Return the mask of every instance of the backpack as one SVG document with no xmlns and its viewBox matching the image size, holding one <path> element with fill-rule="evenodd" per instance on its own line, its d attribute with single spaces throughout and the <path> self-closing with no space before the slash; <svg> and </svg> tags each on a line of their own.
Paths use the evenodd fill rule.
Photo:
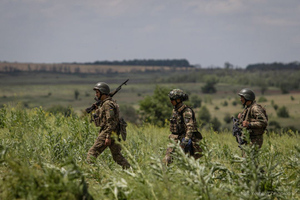
<svg viewBox="0 0 300 200">
<path fill-rule="evenodd" d="M 119 137 L 121 135 L 122 140 L 125 141 L 126 141 L 127 133 L 127 129 L 126 131 L 127 124 L 123 117 L 122 116 L 119 120 L 118 128 L 118 132 L 117 133 Z"/>
</svg>

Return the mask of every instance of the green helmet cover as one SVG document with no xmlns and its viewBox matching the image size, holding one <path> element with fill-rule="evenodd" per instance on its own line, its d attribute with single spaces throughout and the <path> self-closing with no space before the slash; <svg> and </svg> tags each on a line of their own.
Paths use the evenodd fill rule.
<svg viewBox="0 0 300 200">
<path fill-rule="evenodd" d="M 171 100 L 182 99 L 180 100 L 184 101 L 188 100 L 188 95 L 183 92 L 183 90 L 179 89 L 173 89 L 168 95 Z"/>
</svg>

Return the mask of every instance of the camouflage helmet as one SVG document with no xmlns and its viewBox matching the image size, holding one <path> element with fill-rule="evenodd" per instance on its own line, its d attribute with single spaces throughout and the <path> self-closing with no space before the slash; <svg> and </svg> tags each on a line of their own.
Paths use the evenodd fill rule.
<svg viewBox="0 0 300 200">
<path fill-rule="evenodd" d="M 188 99 L 188 95 L 183 92 L 183 90 L 179 89 L 173 89 L 168 95 L 171 100 L 180 99 L 183 101 L 189 100 Z"/>
<path fill-rule="evenodd" d="M 238 94 L 240 96 L 244 97 L 246 100 L 253 101 L 255 100 L 255 93 L 251 90 L 247 88 L 245 88 L 241 90 Z"/>
<path fill-rule="evenodd" d="M 108 94 L 110 93 L 110 89 L 108 85 L 109 84 L 107 84 L 104 82 L 99 82 L 94 86 L 93 90 L 98 90 L 103 94 Z"/>
</svg>

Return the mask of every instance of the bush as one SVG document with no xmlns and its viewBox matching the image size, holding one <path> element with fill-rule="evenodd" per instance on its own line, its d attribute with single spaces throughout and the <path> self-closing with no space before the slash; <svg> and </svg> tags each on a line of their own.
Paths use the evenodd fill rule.
<svg viewBox="0 0 300 200">
<path fill-rule="evenodd" d="M 125 120 L 126 121 L 136 124 L 138 123 L 138 116 L 136 111 L 133 106 L 127 105 L 120 105 L 120 116 L 122 116 Z"/>
<path fill-rule="evenodd" d="M 209 111 L 206 106 L 202 106 L 198 113 L 198 117 L 201 123 L 204 125 L 210 122 L 211 116 L 210 112 Z"/>
<path fill-rule="evenodd" d="M 193 108 L 197 108 L 201 107 L 202 101 L 202 99 L 197 95 L 191 95 L 190 100 L 191 104 Z"/>
<path fill-rule="evenodd" d="M 214 131 L 219 131 L 221 126 L 221 122 L 215 117 L 211 120 L 212 127 Z"/>
<path fill-rule="evenodd" d="M 232 123 L 231 122 L 232 120 L 230 114 L 228 113 L 226 113 L 223 119 L 226 124 Z"/>
<path fill-rule="evenodd" d="M 277 113 L 278 117 L 287 118 L 289 118 L 289 113 L 286 107 L 284 106 L 280 107 L 277 111 Z"/>
<path fill-rule="evenodd" d="M 171 115 L 173 107 L 167 94 L 171 91 L 170 90 L 166 88 L 158 86 L 156 86 L 153 96 L 147 96 L 143 99 L 145 100 L 140 101 L 140 112 L 142 120 L 142 121 L 160 126 L 166 125 L 165 124 L 167 119 L 169 119 Z"/>
<path fill-rule="evenodd" d="M 78 90 L 76 89 L 74 92 L 74 96 L 76 100 L 78 100 L 79 94 L 80 94 Z"/>
<path fill-rule="evenodd" d="M 261 96 L 258 100 L 258 102 L 267 102 L 267 99 L 263 96 Z"/>
<path fill-rule="evenodd" d="M 48 111 L 48 112 L 53 114 L 55 115 L 60 113 L 61 114 L 67 117 L 72 116 L 76 115 L 75 114 L 73 111 L 72 107 L 71 106 L 65 107 L 64 107 L 60 105 L 55 105 L 45 110 Z"/>
</svg>

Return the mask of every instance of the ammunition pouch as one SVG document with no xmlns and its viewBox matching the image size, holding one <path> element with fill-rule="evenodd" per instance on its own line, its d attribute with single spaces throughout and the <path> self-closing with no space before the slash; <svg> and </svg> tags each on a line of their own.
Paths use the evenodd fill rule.
<svg viewBox="0 0 300 200">
<path fill-rule="evenodd" d="M 172 118 L 174 119 L 170 119 L 170 131 L 171 133 L 176 135 L 180 135 L 184 133 L 184 127 L 183 123 L 182 125 L 177 123 L 176 119 Z"/>
</svg>

